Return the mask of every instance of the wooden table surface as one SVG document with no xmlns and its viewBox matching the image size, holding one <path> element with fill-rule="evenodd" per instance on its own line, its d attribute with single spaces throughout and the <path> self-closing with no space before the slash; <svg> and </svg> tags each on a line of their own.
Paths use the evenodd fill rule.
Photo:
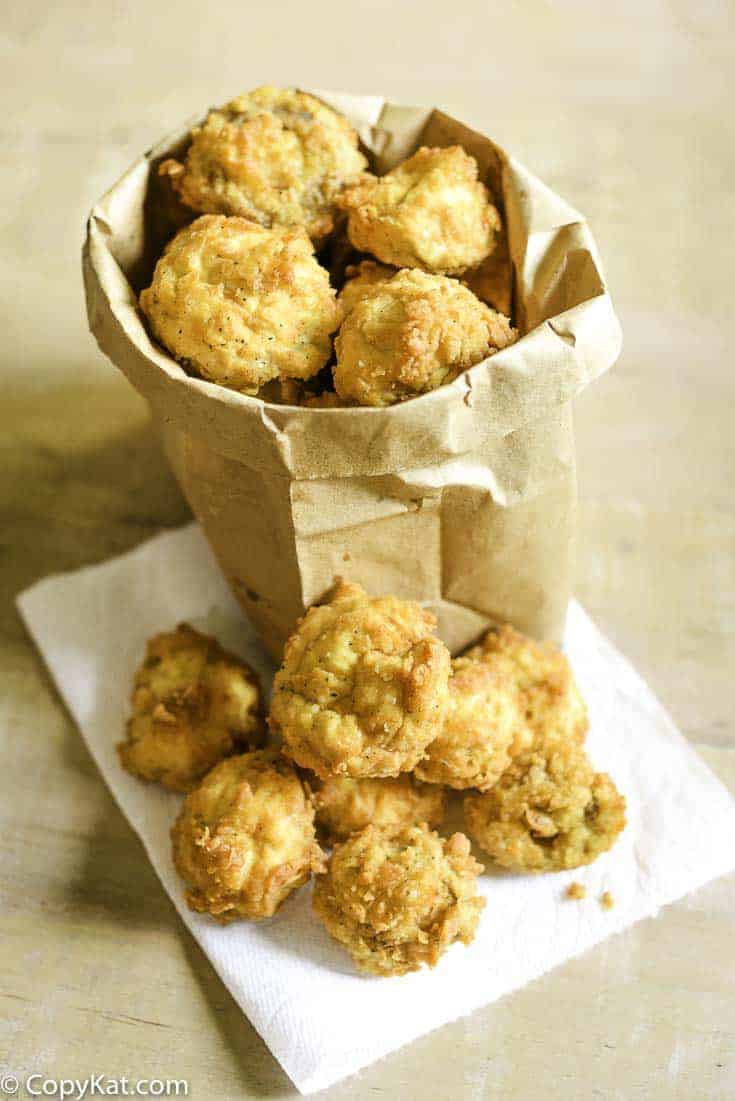
<svg viewBox="0 0 735 1101">
<path fill-rule="evenodd" d="M 3 401 L 0 405 L 0 583 L 0 725 L 3 741 L 0 1063 L 18 1073 L 187 1078 L 194 1099 L 290 1097 L 294 1090 L 182 926 L 84 748 L 14 610 L 13 595 L 40 576 L 107 558 L 188 517 L 136 395 L 98 352 L 86 332 L 78 258 L 86 210 L 140 150 L 203 105 L 265 81 L 381 92 L 398 101 L 436 103 L 492 134 L 588 216 L 604 257 L 626 335 L 622 362 L 577 403 L 582 519 L 576 592 L 609 635 L 634 660 L 715 772 L 735 786 L 732 686 L 735 616 L 733 372 L 723 318 L 732 319 L 733 217 L 732 2 L 544 3 L 334 3 L 221 4 L 10 0 L 2 20 L 3 144 L 12 154 L 0 179 Z M 378 1096 L 425 1099 L 628 1098 L 730 1098 L 735 1094 L 734 939 L 735 883 L 732 877 L 708 887 L 490 1008 L 427 1037 L 327 1092 L 333 1101 Z"/>
</svg>

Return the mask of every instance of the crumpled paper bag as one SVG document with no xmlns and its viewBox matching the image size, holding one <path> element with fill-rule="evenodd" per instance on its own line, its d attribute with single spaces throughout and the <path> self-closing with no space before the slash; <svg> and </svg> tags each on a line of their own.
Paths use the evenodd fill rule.
<svg viewBox="0 0 735 1101">
<path fill-rule="evenodd" d="M 596 766 L 608 770 L 628 799 L 628 826 L 614 848 L 590 867 L 550 876 L 519 876 L 495 871 L 479 879 L 488 903 L 472 946 L 453 946 L 434 970 L 390 979 L 358 976 L 346 954 L 331 940 L 311 912 L 308 886 L 293 895 L 274 918 L 258 923 L 235 923 L 225 928 L 185 908 L 182 885 L 171 863 L 169 832 L 182 798 L 132 778 L 120 768 L 114 747 L 123 736 L 132 676 L 149 636 L 186 619 L 217 636 L 269 678 L 272 667 L 231 596 L 199 529 L 193 525 L 159 537 L 108 563 L 40 581 L 19 598 L 20 611 L 109 788 L 143 842 L 152 863 L 182 917 L 238 1003 L 300 1091 L 307 1094 L 330 1085 L 428 1031 L 486 1005 L 735 866 L 735 803 L 677 730 L 644 683 L 575 603 L 570 608 L 566 646 L 591 714 L 590 751 Z M 582 902 L 568 901 L 563 893 L 573 879 L 585 883 L 589 896 Z M 616 906 L 607 913 L 597 902 L 603 890 L 611 890 Z M 487 1050 L 493 1055 L 493 1035 L 487 1035 Z"/>
<path fill-rule="evenodd" d="M 138 160 L 92 211 L 83 254 L 90 326 L 103 350 L 148 401 L 162 429 L 168 458 L 235 594 L 271 653 L 277 656 L 297 617 L 343 573 L 367 588 L 417 600 L 437 613 L 440 633 L 453 652 L 474 640 L 491 620 L 508 621 L 536 637 L 561 637 L 569 595 L 576 489 L 570 400 L 618 358 L 621 337 L 593 239 L 583 218 L 497 145 L 437 110 L 396 106 L 378 98 L 317 92 L 351 119 L 380 172 L 388 169 L 420 145 L 462 144 L 477 160 L 505 220 L 513 272 L 515 317 L 524 338 L 435 392 L 387 409 L 302 409 L 267 403 L 192 377 L 148 337 L 137 308 L 137 292 L 148 283 L 165 234 L 156 215 L 156 166 L 164 156 L 180 151 L 190 124 Z"/>
</svg>

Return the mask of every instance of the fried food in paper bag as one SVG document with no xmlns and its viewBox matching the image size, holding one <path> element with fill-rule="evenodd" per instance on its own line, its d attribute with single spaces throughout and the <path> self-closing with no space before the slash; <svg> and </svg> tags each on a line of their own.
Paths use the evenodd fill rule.
<svg viewBox="0 0 735 1101">
<path fill-rule="evenodd" d="M 347 279 L 338 295 L 338 299 L 346 316 L 363 296 L 366 291 L 378 284 L 384 283 L 396 274 L 396 269 L 368 260 L 363 260 L 359 264 L 348 267 L 346 274 Z"/>
<path fill-rule="evenodd" d="M 357 300 L 344 319 L 335 342 L 337 361 L 333 371 L 335 388 L 341 398 L 363 405 L 385 406 L 432 391 L 516 340 L 517 334 L 507 318 L 480 302 L 472 292 L 456 280 L 415 270 L 404 269 L 386 281 L 378 280 L 371 286 L 363 286 Z"/>
<path fill-rule="evenodd" d="M 182 230 L 171 241 L 156 266 L 151 286 L 141 293 L 140 304 L 154 336 L 178 360 L 212 382 L 251 394 L 275 378 L 307 379 L 317 374 L 332 355 L 331 335 L 340 323 L 341 311 L 325 270 L 318 264 L 305 231 L 300 228 L 265 229 L 244 218 L 204 215 Z"/>
<path fill-rule="evenodd" d="M 182 201 L 196 212 L 242 216 L 267 228 L 275 226 L 303 226 L 311 238 L 320 242 L 334 227 L 337 200 L 345 187 L 360 178 L 368 162 L 359 150 L 357 134 L 344 117 L 311 95 L 292 89 L 263 86 L 209 112 L 206 121 L 192 131 L 192 141 L 183 163 L 170 158 L 161 165 L 160 172 L 169 176 Z"/>
<path fill-rule="evenodd" d="M 357 249 L 370 253 L 384 263 L 403 268 L 419 268 L 434 274 L 458 274 L 480 263 L 492 252 L 500 225 L 500 218 L 483 183 L 478 180 L 478 163 L 458 145 L 445 148 L 422 148 L 382 177 L 366 176 L 341 196 L 340 204 L 348 213 L 348 237 Z"/>
</svg>

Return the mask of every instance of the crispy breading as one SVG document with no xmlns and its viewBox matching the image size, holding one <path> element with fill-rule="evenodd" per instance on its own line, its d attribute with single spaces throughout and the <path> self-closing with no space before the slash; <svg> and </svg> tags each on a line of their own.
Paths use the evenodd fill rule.
<svg viewBox="0 0 735 1101">
<path fill-rule="evenodd" d="M 318 264 L 305 231 L 300 228 L 265 229 L 244 218 L 204 215 L 176 234 L 157 263 L 151 286 L 141 293 L 140 304 L 155 337 L 179 360 L 209 380 L 245 393 L 255 393 L 259 387 L 278 377 L 307 379 L 317 374 L 331 356 L 331 335 L 340 323 L 341 312 L 326 271 Z"/>
<path fill-rule="evenodd" d="M 346 272 L 347 279 L 338 295 L 338 299 L 346 316 L 363 296 L 366 290 L 378 284 L 384 283 L 396 274 L 396 269 L 369 260 L 365 260 L 348 268 Z"/>
<path fill-rule="evenodd" d="M 224 924 L 237 918 L 258 919 L 273 915 L 288 895 L 323 867 L 323 856 L 315 838 L 314 811 L 309 792 L 293 767 L 271 748 L 229 758 L 215 767 L 187 797 L 171 833 L 175 867 L 190 889 L 185 894 L 190 909 L 208 913 Z"/>
<path fill-rule="evenodd" d="M 147 642 L 145 660 L 136 673 L 132 697 L 132 714 L 127 726 L 127 740 L 117 747 L 121 762 L 129 772 L 145 780 L 156 781 L 173 790 L 189 791 L 214 765 L 227 756 L 262 743 L 266 734 L 260 688 L 254 673 L 244 662 L 222 648 L 214 638 L 200 633 L 187 624 L 181 624 L 175 631 L 159 634 Z"/>
<path fill-rule="evenodd" d="M 468 834 L 499 864 L 518 871 L 545 872 L 574 868 L 590 863 L 612 846 L 625 825 L 625 801 L 607 774 L 595 772 L 583 748 L 574 743 L 554 742 L 517 757 L 491 790 L 483 794 L 468 795 L 463 803 Z"/>
<path fill-rule="evenodd" d="M 343 399 L 365 405 L 386 406 L 433 390 L 515 341 L 518 336 L 507 319 L 479 301 L 474 294 L 456 280 L 405 268 L 388 280 L 364 287 L 357 301 L 344 319 L 335 342 L 337 361 L 333 372 L 336 391 Z"/>
<path fill-rule="evenodd" d="M 316 878 L 312 905 L 332 937 L 345 947 L 360 970 L 379 975 L 397 975 L 417 970 L 425 963 L 432 967 L 454 941 L 472 942 L 485 901 L 477 892 L 476 876 L 483 868 L 471 857 L 469 840 L 459 832 L 446 841 L 424 827 L 406 827 L 394 835 L 371 826 L 334 848 L 326 873 Z"/>
<path fill-rule="evenodd" d="M 434 633 L 436 619 L 417 604 L 390 596 L 370 598 L 359 585 L 339 582 L 328 601 L 309 609 L 286 644 L 282 666 L 275 677 L 270 719 L 271 728 L 282 735 L 286 754 L 324 778 L 337 774 L 354 778 L 395 776 L 414 767 L 442 726 L 446 707 L 450 659 L 448 651 Z"/>
<path fill-rule="evenodd" d="M 445 148 L 422 148 L 382 177 L 366 176 L 343 194 L 340 204 L 348 213 L 348 235 L 354 246 L 395 267 L 420 268 L 431 273 L 458 274 L 480 263 L 492 251 L 500 224 L 498 212 L 490 201 L 487 188 L 478 180 L 478 163 L 458 145 Z"/>
<path fill-rule="evenodd" d="M 344 777 L 331 777 L 325 780 L 317 778 L 307 781 L 313 786 L 317 826 L 330 843 L 341 840 L 371 824 L 388 832 L 394 832 L 406 826 L 427 823 L 432 829 L 440 825 L 444 816 L 444 790 L 440 785 L 420 783 L 406 772 L 397 777 L 382 779 L 352 779 Z"/>
<path fill-rule="evenodd" d="M 445 784 L 456 789 L 476 788 L 485 791 L 494 784 L 510 763 L 512 747 L 526 736 L 528 730 L 515 686 L 502 672 L 489 663 L 460 657 L 453 661 L 449 689 L 449 705 L 441 734 L 429 745 L 426 757 L 417 765 L 415 773 L 418 778 L 436 784 Z"/>
<path fill-rule="evenodd" d="M 334 227 L 337 199 L 344 188 L 360 178 L 368 163 L 358 148 L 358 135 L 344 117 L 314 97 L 303 92 L 266 86 L 242 95 L 209 113 L 205 122 L 192 131 L 191 142 L 183 164 L 170 158 L 161 165 L 160 171 L 170 177 L 183 202 L 197 212 L 243 216 L 263 226 L 303 226 L 315 241 L 324 238 Z"/>
<path fill-rule="evenodd" d="M 527 721 L 536 738 L 545 744 L 553 741 L 566 744 L 583 742 L 589 726 L 587 708 L 581 696 L 568 660 L 560 649 L 551 642 L 536 642 L 507 624 L 501 627 L 490 629 L 480 643 L 468 651 L 465 656 L 473 660 L 484 660 L 514 682 L 521 697 Z M 514 752 L 524 747 L 519 745 Z"/>
</svg>

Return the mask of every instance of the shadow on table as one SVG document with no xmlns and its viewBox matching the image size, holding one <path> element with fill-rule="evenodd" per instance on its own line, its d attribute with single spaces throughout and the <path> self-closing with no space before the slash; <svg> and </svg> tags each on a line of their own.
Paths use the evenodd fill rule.
<svg viewBox="0 0 735 1101">
<path fill-rule="evenodd" d="M 124 382 L 94 381 L 94 374 L 88 383 L 75 382 L 8 396 L 0 415 L 2 454 L 0 461 L 0 642 L 3 658 L 0 680 L 8 679 L 8 696 L 18 697 L 19 722 L 28 711 L 37 726 L 47 729 L 54 746 L 39 747 L 38 753 L 55 754 L 54 767 L 60 780 L 71 769 L 70 790 L 90 808 L 94 839 L 61 905 L 103 909 L 130 926 L 177 920 L 139 843 L 102 782 L 93 761 L 17 611 L 14 601 L 19 592 L 48 574 L 71 570 L 126 551 L 160 530 L 185 523 L 191 515 L 166 464 L 157 436 L 143 405 Z M 88 370 L 83 363 L 78 370 L 83 379 Z"/>
<path fill-rule="evenodd" d="M 143 404 L 122 379 L 118 384 L 107 382 L 71 383 L 7 397 L 0 414 L 2 453 L 0 460 L 0 641 L 4 657 L 23 675 L 25 694 L 35 693 L 41 709 L 50 706 L 69 714 L 17 611 L 14 601 L 20 592 L 47 575 L 76 569 L 127 551 L 161 530 L 185 524 L 192 517 L 164 458 L 156 432 Z M 97 776 L 96 768 L 70 717 L 62 748 L 64 764 L 88 776 Z M 124 821 L 107 794 L 111 814 Z M 84 378 L 90 367 L 81 363 L 78 374 Z"/>
<path fill-rule="evenodd" d="M 0 632 L 5 636 L 20 638 L 23 632 L 13 601 L 19 592 L 46 575 L 78 568 L 124 552 L 163 529 L 178 526 L 190 519 L 189 510 L 164 458 L 153 424 L 146 419 L 144 409 L 136 409 L 132 424 L 117 425 L 102 439 L 85 439 L 84 417 L 106 416 L 106 403 L 97 410 L 93 399 L 64 388 L 48 398 L 42 396 L 19 402 L 3 440 L 3 460 L 0 464 L 0 508 L 2 512 L 0 602 Z M 77 411 L 70 417 L 66 410 L 67 404 Z M 1 423 L 11 416 L 5 411 Z"/>
</svg>

